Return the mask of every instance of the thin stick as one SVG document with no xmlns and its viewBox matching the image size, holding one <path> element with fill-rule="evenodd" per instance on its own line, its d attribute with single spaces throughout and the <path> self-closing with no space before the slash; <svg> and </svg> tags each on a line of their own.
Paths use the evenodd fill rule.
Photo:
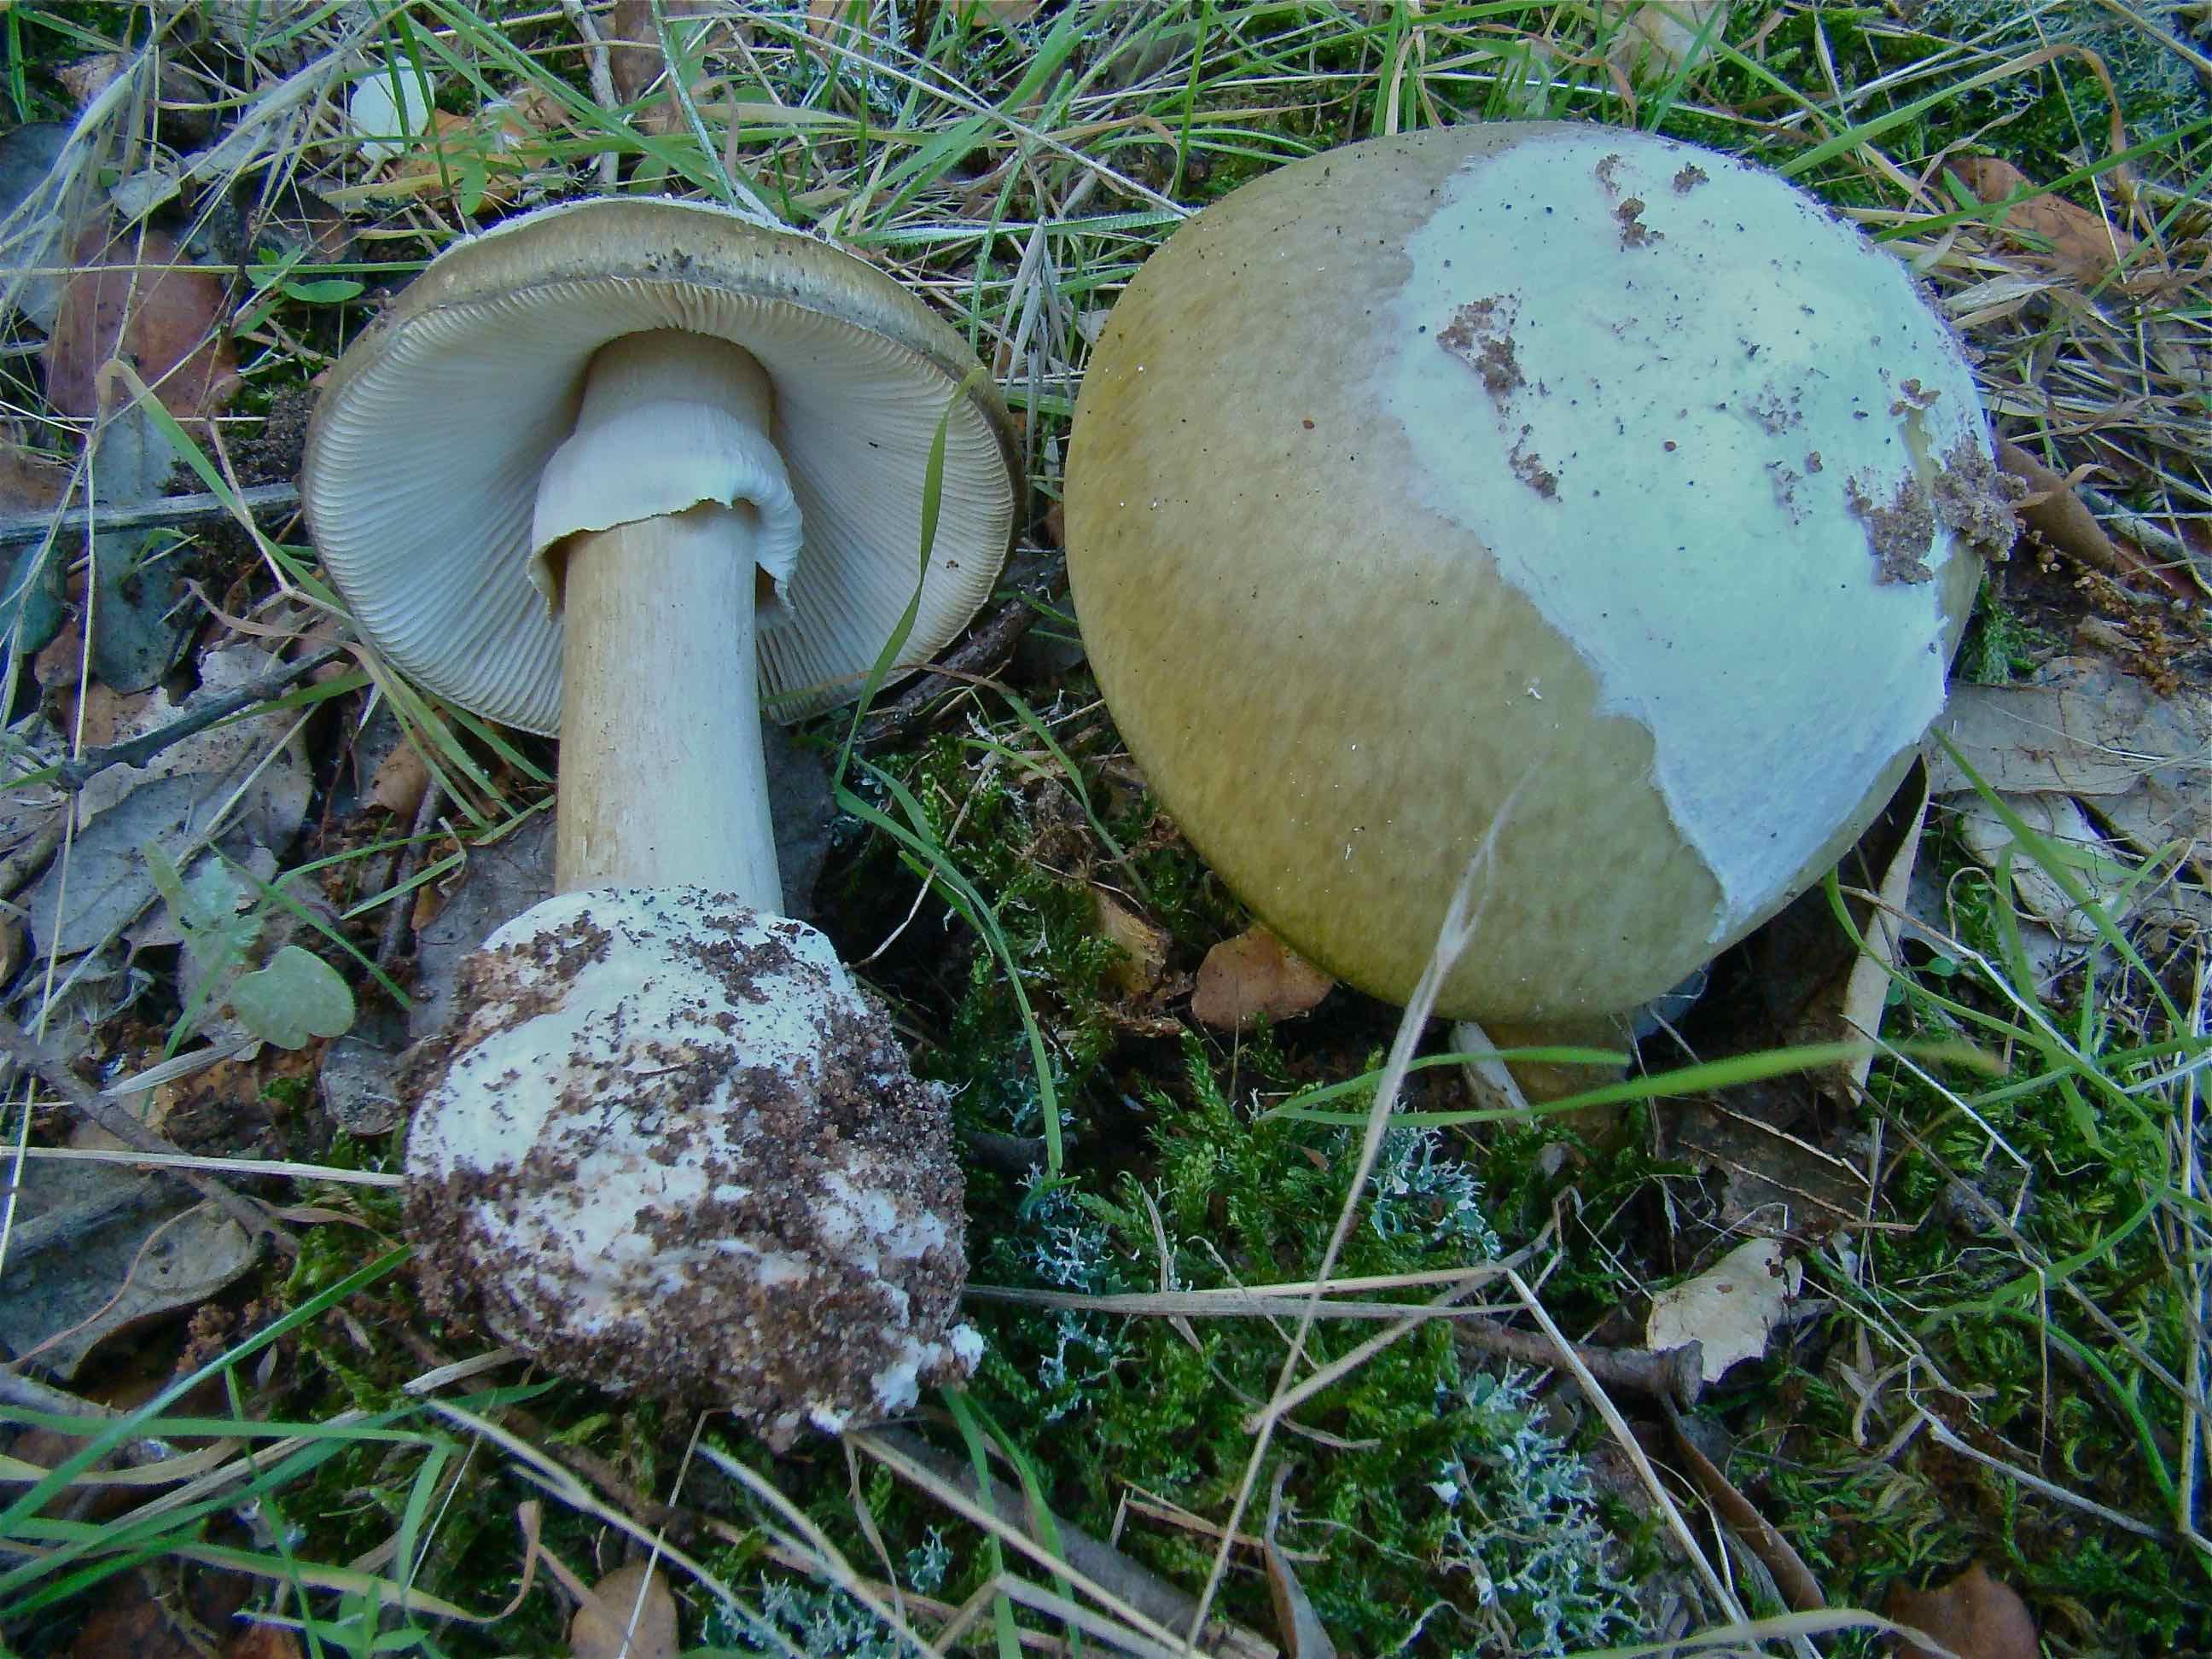
<svg viewBox="0 0 2212 1659">
<path fill-rule="evenodd" d="M 58 1092 L 76 1114 L 137 1151 L 189 1162 L 189 1155 L 166 1138 L 151 1130 L 120 1105 L 105 1099 L 82 1083 L 52 1049 L 4 1016 L 0 1016 L 0 1050 Z M 161 1166 L 164 1173 L 189 1185 L 238 1223 L 252 1239 L 266 1237 L 289 1255 L 297 1255 L 298 1243 L 257 1200 L 242 1196 L 201 1170 L 179 1164 Z"/>
<path fill-rule="evenodd" d="M 587 80 L 594 100 L 611 116 L 622 103 L 611 70 L 609 46 L 580 0 L 559 0 L 562 9 L 586 46 Z M 617 181 L 620 152 L 612 147 L 600 151 L 596 165 L 598 186 L 604 191 L 612 191 Z"/>
<path fill-rule="evenodd" d="M 1066 589 L 1065 561 L 1055 556 L 1013 596 L 972 627 L 954 648 L 908 685 L 890 704 L 870 713 L 862 722 L 857 746 L 864 755 L 876 755 L 910 741 L 929 725 L 939 699 L 974 675 L 1000 666 L 1038 617 L 1037 603 L 1055 598 Z"/>
<path fill-rule="evenodd" d="M 1523 1331 L 1490 1319 L 1466 1322 L 1453 1328 L 1455 1340 L 1467 1346 L 1523 1364 L 1553 1369 L 1578 1364 L 1611 1391 L 1631 1392 L 1686 1409 L 1695 1404 L 1703 1389 L 1702 1344 L 1695 1340 L 1661 1352 L 1601 1347 L 1557 1340 L 1549 1334 Z"/>
<path fill-rule="evenodd" d="M 232 516 L 228 499 L 209 493 L 163 496 L 126 505 L 96 505 L 91 507 L 0 517 L 0 547 L 41 539 L 52 532 L 83 532 L 94 527 L 103 531 L 184 526 L 218 520 Z M 254 486 L 239 492 L 239 501 L 251 514 L 272 515 L 298 507 L 300 498 L 296 486 L 281 483 Z"/>
<path fill-rule="evenodd" d="M 434 775 L 428 780 L 410 828 L 410 838 L 396 857 L 390 887 L 393 891 L 403 891 L 414 877 L 422 862 L 442 802 L 442 790 Z M 399 950 L 403 935 L 408 929 L 414 907 L 410 902 L 395 901 L 387 907 L 374 959 L 378 968 L 388 969 Z"/>
<path fill-rule="evenodd" d="M 177 744 L 244 711 L 277 696 L 295 683 L 345 653 L 347 646 L 333 643 L 275 669 L 158 729 L 127 741 L 88 750 L 54 768 L 54 782 L 73 794 L 98 773 L 115 765 L 138 766 Z"/>
</svg>

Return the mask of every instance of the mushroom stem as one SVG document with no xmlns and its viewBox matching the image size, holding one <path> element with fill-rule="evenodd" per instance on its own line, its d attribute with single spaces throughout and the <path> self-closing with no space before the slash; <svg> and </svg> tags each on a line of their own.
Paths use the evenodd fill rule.
<svg viewBox="0 0 2212 1659">
<path fill-rule="evenodd" d="M 744 510 L 709 505 L 575 538 L 562 575 L 566 625 L 560 783 L 556 804 L 556 884 L 560 891 L 609 884 L 665 886 L 688 883 L 734 895 L 752 908 L 781 915 L 784 908 L 767 796 L 754 642 L 754 568 Z"/>
<path fill-rule="evenodd" d="M 556 811 L 556 883 L 562 891 L 599 885 L 700 885 L 774 915 L 784 908 L 767 797 L 755 645 L 757 586 L 767 576 L 788 576 L 799 547 L 798 507 L 769 431 L 773 404 L 766 375 L 748 353 L 727 343 L 672 329 L 622 337 L 591 360 L 574 433 L 547 463 L 540 478 L 533 542 L 549 556 L 544 582 L 556 592 L 565 626 L 560 785 Z"/>
</svg>

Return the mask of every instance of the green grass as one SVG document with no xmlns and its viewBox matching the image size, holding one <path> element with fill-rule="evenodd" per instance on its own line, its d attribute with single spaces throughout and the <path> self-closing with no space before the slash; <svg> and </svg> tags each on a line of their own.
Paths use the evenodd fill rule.
<svg viewBox="0 0 2212 1659">
<path fill-rule="evenodd" d="M 843 769 L 838 843 L 820 893 L 836 942 L 893 1000 L 970 1146 L 1033 1142 L 1038 1170 L 969 1158 L 972 1315 L 990 1356 L 964 1395 L 932 1402 L 921 1431 L 1216 1612 L 1272 1633 L 1259 1558 L 1208 1529 L 1261 1533 L 1279 1492 L 1273 1536 L 1342 1651 L 1564 1652 L 1634 1644 L 1670 1597 L 1697 1628 L 1778 1612 L 1741 1559 L 1732 1604 L 1670 1540 L 1616 1433 L 1571 1382 L 1512 1376 L 1455 1342 L 1447 1322 L 1320 1317 L 1308 1368 L 1347 1363 L 1264 1442 L 1266 1409 L 1299 1325 L 1283 1310 L 1206 1317 L 1208 1297 L 1320 1271 L 1347 1205 L 1358 1203 L 1331 1278 L 1407 1305 L 1463 1287 L 1526 1323 L 1534 1310 L 1492 1275 L 1502 1260 L 1570 1334 L 1632 1343 L 1644 1297 L 1694 1270 L 1729 1226 L 1694 1165 L 1660 1154 L 1665 1100 L 1638 1099 L 1626 1134 L 1549 1156 L 1545 1125 L 1472 1120 L 1451 1066 L 1412 1073 L 1376 1176 L 1353 1191 L 1394 1012 L 1342 994 L 1315 1018 L 1238 1040 L 1199 1033 L 1101 934 L 1100 889 L 1168 940 L 1169 974 L 1244 923 L 1235 901 L 1157 817 L 1081 668 L 961 693 L 934 736 Z M 1617 17 L 1523 0 L 1407 7 L 1070 1 L 1031 19 L 960 4 L 851 7 L 817 32 L 801 7 L 760 9 L 742 45 L 671 36 L 708 78 L 648 125 L 597 101 L 590 53 L 561 6 L 390 8 L 357 39 L 335 6 L 264 10 L 227 36 L 222 7 L 156 26 L 143 9 L 19 4 L 1 18 L 15 118 L 66 115 L 57 70 L 127 43 L 202 70 L 219 131 L 341 50 L 434 76 L 440 108 L 465 118 L 520 91 L 555 110 L 520 187 L 548 197 L 597 190 L 602 156 L 628 191 L 671 191 L 765 209 L 866 253 L 923 294 L 997 367 L 1024 434 L 1039 509 L 1059 496 L 1063 455 L 1087 350 L 1125 281 L 1190 211 L 1285 161 L 1380 131 L 1542 116 L 1643 125 L 1757 157 L 1858 216 L 1945 295 L 2025 283 L 2026 297 L 1977 325 L 1984 384 L 2010 436 L 2111 472 L 2132 507 L 2201 518 L 2206 411 L 2172 349 L 2198 340 L 2202 295 L 2108 295 L 2103 313 L 2053 301 L 1993 210 L 1923 178 L 1957 145 L 2199 257 L 2211 117 L 2202 83 L 2124 7 L 1934 0 L 1909 25 L 1894 8 L 1747 3 L 1688 62 L 1625 58 Z M 2212 1646 L 2203 1515 L 2208 1200 L 2201 946 L 2151 960 L 2116 937 L 2095 971 L 2038 989 L 2005 894 L 1941 833 L 1923 856 L 1950 883 L 1948 935 L 1914 945 L 1885 1035 L 1903 1042 L 1832 1126 L 1850 1158 L 1879 1174 L 1873 1224 L 1804 1244 L 1816 1317 L 1699 1408 L 1733 1447 L 1729 1475 L 1784 1533 L 1838 1606 L 1875 1607 L 1976 1560 L 2027 1594 L 2059 1653 Z M 272 1261 L 224 1299 L 233 1331 L 214 1358 L 103 1432 L 223 1449 L 116 1519 L 42 1509 L 104 1443 L 8 1497 L 0 1518 L 0 1639 L 54 1652 L 142 1569 L 160 1586 L 220 1566 L 311 1652 L 556 1653 L 568 1607 L 534 1546 L 588 1583 L 626 1552 L 656 1550 L 684 1604 L 685 1638 L 715 1652 L 898 1652 L 887 1582 L 924 1634 L 974 1601 L 966 1642 L 1077 1644 L 1054 1594 L 1098 1608 L 1081 1577 L 1025 1553 L 892 1446 L 822 1442 L 779 1458 L 727 1424 L 615 1401 L 510 1364 L 423 1385 L 490 1345 L 416 1304 L 387 1186 L 398 1146 L 338 1139 L 295 1261 Z M 225 440 L 251 436 L 280 392 L 307 383 L 374 314 L 374 290 L 503 210 L 489 141 L 459 142 L 416 197 L 364 190 L 343 123 L 326 116 L 194 200 L 203 229 L 219 204 L 295 176 L 352 216 L 356 258 L 261 270 L 237 346 L 248 388 Z M 476 841 L 543 806 L 547 754 L 427 700 L 376 663 L 374 684 L 432 758 L 453 829 Z M 301 536 L 239 526 L 211 554 L 210 590 L 234 610 L 289 595 L 301 617 L 337 607 Z M 313 848 L 295 874 L 330 897 L 343 945 L 371 953 L 410 825 Z M 1995 576 L 1966 655 L 1966 677 L 2015 678 L 2051 645 Z M 82 435 L 52 418 L 27 357 L 0 358 L 0 399 L 26 441 L 73 454 Z M 176 112 L 136 108 L 131 132 L 185 152 Z M 1159 1298 L 1146 1312 L 1040 1304 L 1039 1297 Z M 222 446 L 195 441 L 201 487 L 224 493 Z M 412 884 L 461 863 L 442 835 Z M 1832 1651 L 1880 1650 L 1870 1620 Z"/>
</svg>

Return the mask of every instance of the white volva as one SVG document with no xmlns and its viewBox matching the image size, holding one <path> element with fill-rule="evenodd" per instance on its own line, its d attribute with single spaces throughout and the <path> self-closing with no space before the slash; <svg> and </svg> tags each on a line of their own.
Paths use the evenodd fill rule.
<svg viewBox="0 0 2212 1659">
<path fill-rule="evenodd" d="M 1412 276 L 1377 314 L 1378 392 L 1414 451 L 1422 504 L 1480 537 L 1499 570 L 1582 654 L 1602 688 L 1601 710 L 1643 721 L 1656 742 L 1656 781 L 1684 837 L 1699 850 L 1724 891 L 1711 938 L 1729 938 L 1765 907 L 1862 798 L 1869 778 L 1916 739 L 1943 703 L 1946 663 L 1940 581 L 1885 581 L 1849 492 L 1885 505 L 1908 478 L 1927 488 L 1955 447 L 1988 443 L 1973 383 L 1956 347 L 1899 264 L 1772 174 L 1705 151 L 1619 133 L 1563 128 L 1463 164 L 1407 248 Z M 1939 525 L 1920 556 L 1933 573 L 1962 550 Z"/>
</svg>

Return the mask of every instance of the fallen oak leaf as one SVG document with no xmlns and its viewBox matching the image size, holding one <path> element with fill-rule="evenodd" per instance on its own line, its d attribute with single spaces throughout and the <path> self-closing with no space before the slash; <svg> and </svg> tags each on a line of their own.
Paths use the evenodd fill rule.
<svg viewBox="0 0 2212 1659">
<path fill-rule="evenodd" d="M 2063 274 L 2081 287 L 2092 288 L 2109 279 L 2127 263 L 2137 243 L 2128 231 L 2054 193 L 2028 194 L 2024 199 L 2012 199 L 2037 187 L 2019 167 L 1992 155 L 1954 156 L 1945 164 L 1947 172 L 1976 200 L 1986 205 L 2007 204 L 1992 227 L 2031 257 Z"/>
<path fill-rule="evenodd" d="M 1243 933 L 1211 947 L 1200 966 L 1191 1005 L 1192 1014 L 1202 1023 L 1220 1029 L 1246 1029 L 1263 1016 L 1273 1021 L 1297 1017 L 1316 1007 L 1334 986 L 1332 978 L 1289 950 L 1271 932 L 1256 924 Z"/>
<path fill-rule="evenodd" d="M 1888 1618 L 1928 1636 L 1960 1659 L 2037 1659 L 2040 1650 L 2035 1623 L 2023 1600 L 2008 1585 L 1993 1578 L 1978 1561 L 1938 1589 L 1914 1591 L 1900 1584 L 1893 1590 L 1883 1610 Z M 1899 1641 L 1899 1659 L 1936 1659 L 1932 1650 L 1908 1638 Z"/>
</svg>

